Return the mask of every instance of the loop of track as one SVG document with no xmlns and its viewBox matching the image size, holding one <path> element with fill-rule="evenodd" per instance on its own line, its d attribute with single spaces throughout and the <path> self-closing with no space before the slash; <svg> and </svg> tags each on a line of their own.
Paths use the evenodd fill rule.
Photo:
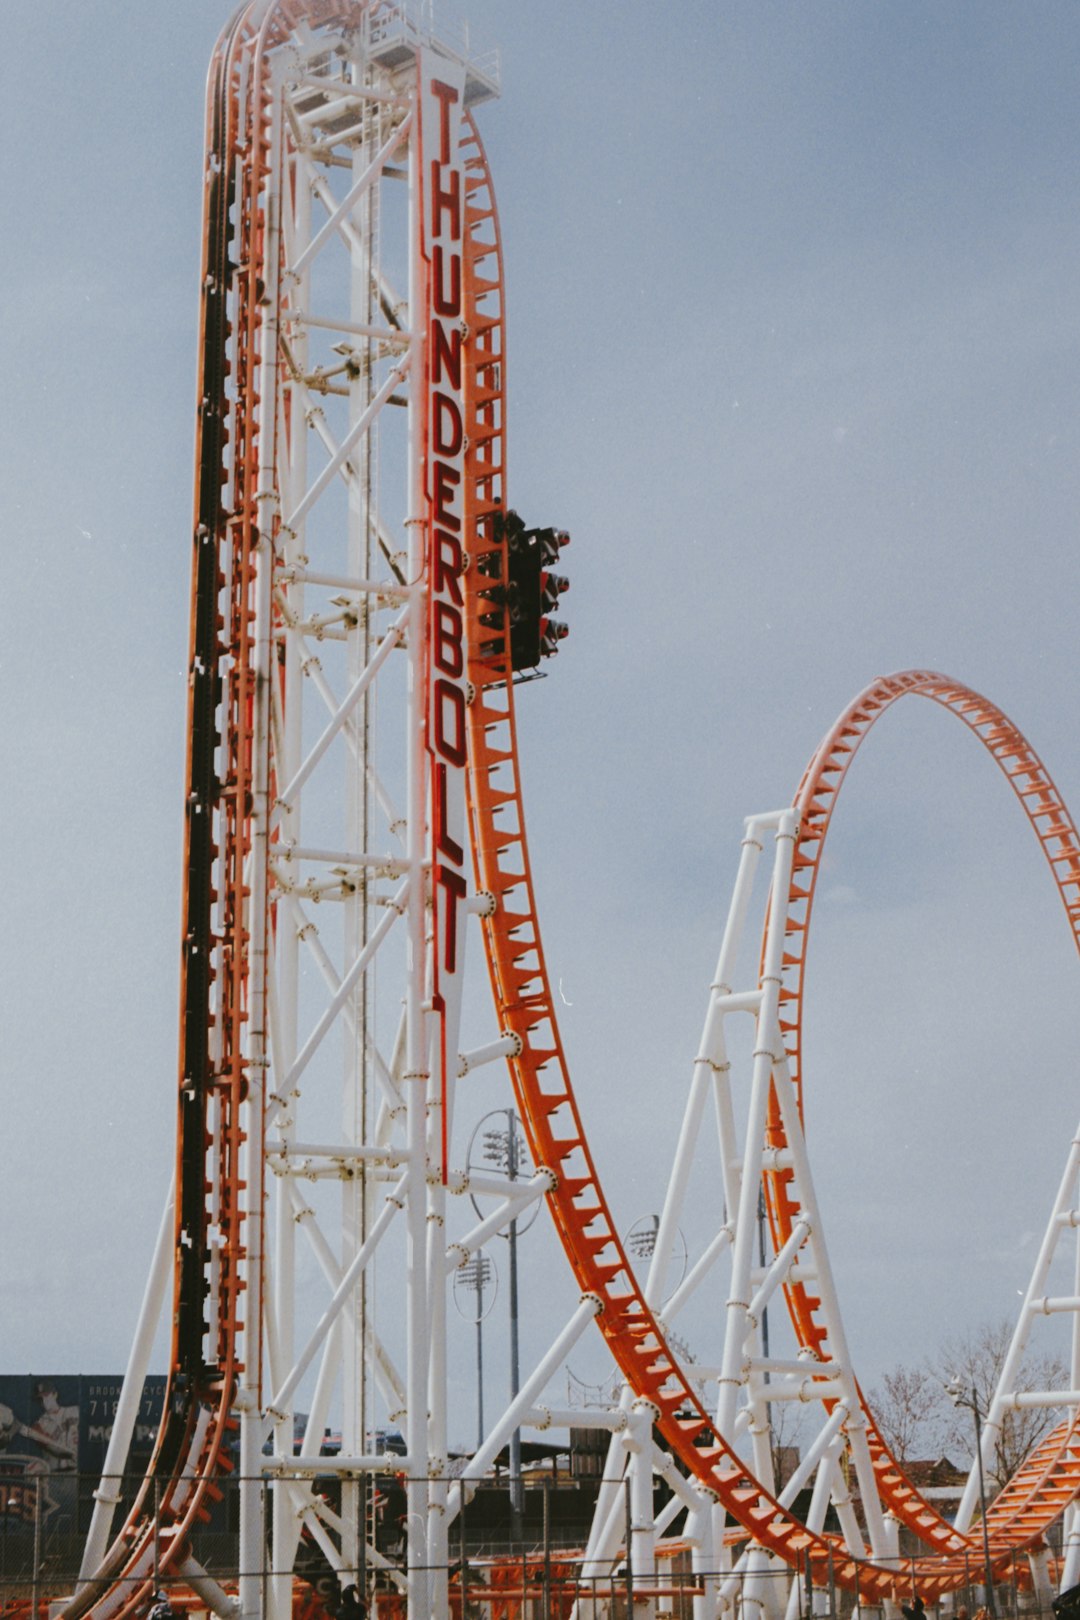
<svg viewBox="0 0 1080 1620">
<path fill-rule="evenodd" d="M 764 1489 L 715 1429 L 646 1306 L 623 1251 L 596 1173 L 569 1078 L 542 952 L 527 852 L 512 693 L 505 662 L 479 651 L 491 638 L 479 620 L 490 608 L 474 578 L 470 597 L 470 673 L 478 694 L 470 712 L 471 798 L 478 886 L 496 895 L 497 908 L 484 925 L 493 984 L 504 1025 L 522 1040 L 522 1053 L 513 1063 L 515 1089 L 536 1163 L 555 1169 L 560 1182 L 548 1201 L 567 1255 L 581 1287 L 604 1301 L 599 1323 L 616 1362 L 637 1397 L 653 1403 L 664 1438 L 689 1471 L 759 1543 L 789 1562 L 808 1562 L 865 1597 L 889 1598 L 898 1591 L 895 1571 L 853 1561 L 833 1536 L 813 1536 Z M 1071 820 L 1040 761 L 1005 715 L 968 689 L 939 676 L 916 672 L 874 684 L 844 715 L 816 753 L 796 797 L 801 829 L 792 883 L 782 1027 L 801 1097 L 802 968 L 819 857 L 836 792 L 859 741 L 880 712 L 905 692 L 920 692 L 956 712 L 993 753 L 1039 835 L 1067 909 L 1074 938 L 1080 938 L 1080 846 Z M 469 284 L 474 347 L 469 370 L 473 389 L 470 528 L 481 551 L 492 546 L 491 515 L 506 497 L 501 446 L 501 271 L 497 240 L 475 244 Z M 1017 1551 L 1036 1545 L 1080 1486 L 1080 1451 L 1074 1422 L 1061 1425 L 1028 1459 L 988 1515 L 993 1560 L 1000 1565 Z M 871 1451 L 882 1500 L 937 1556 L 918 1567 L 920 1588 L 929 1600 L 967 1580 L 971 1538 L 954 1530 L 905 1478 L 867 1413 Z M 800 1284 L 786 1290 L 800 1341 L 819 1349 L 824 1336 L 815 1301 Z M 778 1248 L 799 1214 L 781 1177 L 769 1176 L 768 1194 Z M 493 195 L 479 143 L 471 191 L 485 194 L 476 219 L 495 219 Z M 776 1110 L 771 1119 L 772 1146 L 783 1145 Z"/>
<path fill-rule="evenodd" d="M 998 707 L 969 688 L 935 672 L 911 670 L 880 679 L 861 693 L 840 716 L 811 759 L 794 798 L 800 826 L 788 899 L 784 986 L 781 992 L 781 1029 L 802 1115 L 804 1073 L 802 1038 L 806 962 L 812 910 L 823 849 L 842 783 L 865 736 L 884 712 L 905 695 L 922 696 L 956 715 L 982 743 L 1006 779 L 1037 836 L 1063 904 L 1075 945 L 1080 949 L 1080 835 L 1045 766 L 1019 730 Z M 1003 1564 L 1018 1549 L 1034 1546 L 1080 1488 L 1080 1445 L 1076 1417 L 1056 1427 L 1027 1459 L 990 1508 L 987 1519 L 993 1561 Z M 863 1399 L 873 1462 L 882 1500 L 896 1516 L 937 1553 L 960 1556 L 957 1531 L 920 1495 L 891 1455 Z M 820 1354 L 826 1331 L 818 1313 L 820 1303 L 797 1281 L 784 1289 L 798 1340 Z M 790 1190 L 790 1173 L 768 1172 L 765 1193 L 775 1242 L 785 1242 L 801 1212 Z M 784 1134 L 774 1093 L 770 1107 L 769 1146 L 783 1147 Z M 946 1563 L 934 1565 L 935 1571 L 960 1570 Z"/>
</svg>

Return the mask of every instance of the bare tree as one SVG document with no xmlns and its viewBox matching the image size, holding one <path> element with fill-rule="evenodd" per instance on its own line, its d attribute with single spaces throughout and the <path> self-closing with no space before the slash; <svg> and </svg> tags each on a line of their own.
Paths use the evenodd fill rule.
<svg viewBox="0 0 1080 1620">
<path fill-rule="evenodd" d="M 1005 1318 L 946 1341 L 928 1370 L 939 1386 L 957 1378 L 967 1391 L 973 1391 L 983 1414 L 987 1412 L 996 1391 L 1013 1334 L 1013 1324 Z M 1044 1407 L 1007 1410 L 995 1439 L 994 1452 L 987 1469 L 988 1483 L 1000 1490 L 1049 1428 L 1059 1421 L 1060 1413 Z M 1067 1386 L 1067 1368 L 1063 1357 L 1051 1351 L 1029 1354 L 1020 1365 L 1016 1379 L 1016 1391 L 1061 1389 Z M 948 1405 L 944 1446 L 960 1459 L 974 1455 L 973 1420 L 968 1409 Z"/>
<path fill-rule="evenodd" d="M 974 1429 L 970 1410 L 953 1405 L 944 1386 L 956 1378 L 967 1392 L 974 1391 L 982 1413 L 986 1415 L 996 1392 L 1013 1333 L 1013 1324 L 1002 1318 L 945 1341 L 936 1355 L 917 1367 L 900 1365 L 883 1375 L 880 1385 L 870 1392 L 870 1403 L 881 1433 L 898 1463 L 947 1455 L 961 1465 L 974 1456 Z M 987 1470 L 987 1482 L 996 1490 L 1001 1488 L 1048 1429 L 1058 1420 L 1058 1413 L 1046 1407 L 1006 1411 Z M 1016 1381 L 1017 1390 L 1050 1390 L 1067 1387 L 1067 1367 L 1061 1356 L 1051 1352 L 1029 1354 L 1020 1365 Z"/>
<path fill-rule="evenodd" d="M 797 1466 L 801 1448 L 805 1441 L 805 1410 L 799 1403 L 790 1401 L 772 1402 L 770 1409 L 770 1436 L 775 1483 L 777 1491 L 782 1490 Z"/>
<path fill-rule="evenodd" d="M 884 1374 L 880 1385 L 870 1391 L 869 1401 L 880 1432 L 895 1459 L 902 1467 L 910 1460 L 936 1458 L 944 1452 L 953 1411 L 940 1379 L 926 1366 L 905 1366 L 901 1365 Z"/>
</svg>

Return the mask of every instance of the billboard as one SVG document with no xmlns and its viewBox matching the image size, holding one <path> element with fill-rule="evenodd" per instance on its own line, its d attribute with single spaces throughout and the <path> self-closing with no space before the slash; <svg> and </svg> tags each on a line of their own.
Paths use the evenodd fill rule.
<svg viewBox="0 0 1080 1620">
<path fill-rule="evenodd" d="M 86 1530 L 94 1489 L 100 1477 L 122 1384 L 119 1376 L 41 1375 L 0 1375 L 0 1530 L 5 1536 L 37 1524 L 50 1533 L 76 1533 Z M 163 1404 L 166 1381 L 162 1375 L 146 1379 L 126 1468 L 132 1473 L 144 1473 L 157 1431 Z M 80 1494 L 86 1504 L 80 1512 Z"/>
</svg>

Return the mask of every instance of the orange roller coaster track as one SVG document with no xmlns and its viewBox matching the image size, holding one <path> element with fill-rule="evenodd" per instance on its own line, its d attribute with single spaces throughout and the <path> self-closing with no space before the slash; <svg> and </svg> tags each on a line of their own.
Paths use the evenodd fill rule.
<svg viewBox="0 0 1080 1620">
<path fill-rule="evenodd" d="M 293 1573 L 312 1556 L 341 1595 L 380 1570 L 414 1620 L 451 1614 L 449 1526 L 510 1434 L 538 1418 L 538 1395 L 594 1319 L 626 1386 L 610 1427 L 613 1464 L 584 1561 L 592 1575 L 625 1558 L 646 1592 L 655 1586 L 656 1535 L 684 1508 L 704 1614 L 717 1614 L 778 1563 L 858 1591 L 862 1604 L 890 1603 L 915 1580 L 928 1600 L 962 1584 L 976 1540 L 943 1520 L 902 1476 L 861 1399 L 846 1348 L 802 1134 L 804 963 L 819 860 L 838 791 L 865 731 L 901 695 L 924 695 L 958 715 L 994 755 L 1038 834 L 1078 937 L 1080 869 L 1076 832 L 1042 764 L 999 710 L 945 678 L 917 671 L 875 683 L 840 719 L 814 757 L 792 807 L 751 819 L 649 1282 L 638 1284 L 597 1175 L 558 1029 L 532 888 L 515 723 L 520 582 L 508 534 L 505 305 L 499 214 L 473 110 L 497 92 L 497 64 L 392 0 L 251 0 L 221 34 L 208 81 L 189 696 L 176 1188 L 125 1389 L 142 1387 L 155 1299 L 172 1291 L 171 1376 L 151 1472 L 115 1536 L 110 1489 L 101 1490 L 71 1617 L 119 1620 L 146 1610 L 155 1581 L 185 1585 L 218 1614 L 284 1620 L 308 1589 Z M 449 1482 L 446 1291 L 455 1272 L 537 1201 L 546 1202 L 582 1299 L 457 1481 Z M 1080 1487 L 1074 1391 L 1065 1418 L 1000 1495 L 986 1523 L 994 1563 L 1034 1546 Z M 461 1164 L 458 1083 L 477 1067 L 506 1062 L 535 1168 L 526 1180 Z M 720 1120 L 725 1221 L 673 1294 L 664 1284 L 689 1161 L 709 1096 Z M 817 1481 L 809 1516 L 773 1480 L 762 1409 L 788 1396 L 818 1404 L 822 1426 L 803 1467 Z M 731 1261 L 722 1361 L 713 1370 L 680 1363 L 670 1326 L 683 1302 L 723 1254 Z M 404 1560 L 388 1561 L 371 1538 L 365 1487 L 387 1464 L 371 1435 L 400 1428 L 407 1499 Z M 235 1595 L 197 1565 L 191 1537 L 234 1468 L 240 1472 L 240 1561 Z M 731 976 L 758 858 L 773 851 L 760 973 L 741 991 Z M 491 1038 L 465 1051 L 467 938 L 480 927 L 494 995 Z M 757 1032 L 741 1135 L 724 1024 L 750 1013 Z M 800 1352 L 794 1365 L 768 1361 L 759 1319 L 774 1290 L 785 1296 Z M 888 1515 L 915 1531 L 928 1552 L 898 1575 Z M 770 1216 L 771 1256 L 753 1252 L 760 1189 Z M 633 1512 L 630 1548 L 616 1499 L 625 1469 Z M 331 1414 L 343 1434 L 339 1458 L 319 1456 Z M 1070 1160 L 1055 1219 L 1072 1208 L 1077 1166 Z M 654 1521 L 653 1473 L 674 1493 Z M 862 1488 L 861 1521 L 845 1492 L 849 1470 Z M 989 1431 L 1018 1392 L 1002 1388 Z M 824 1527 L 831 1501 L 842 1532 Z"/>
</svg>

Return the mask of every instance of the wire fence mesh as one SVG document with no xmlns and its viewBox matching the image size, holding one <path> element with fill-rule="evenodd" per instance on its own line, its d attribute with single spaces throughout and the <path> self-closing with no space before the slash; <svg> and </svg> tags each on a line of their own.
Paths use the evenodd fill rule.
<svg viewBox="0 0 1080 1620">
<path fill-rule="evenodd" d="M 856 1590 L 842 1589 L 821 1569 L 793 1571 L 780 1566 L 745 1572 L 737 1567 L 741 1545 L 733 1540 L 711 1568 L 678 1533 L 679 1522 L 653 1558 L 641 1556 L 651 1528 L 633 1524 L 626 1487 L 617 1548 L 602 1561 L 584 1562 L 599 1481 L 548 1477 L 528 1482 L 515 1512 L 506 1479 L 477 1481 L 450 1526 L 448 1559 L 428 1572 L 446 1586 L 451 1620 L 697 1620 L 720 1611 L 731 1620 L 843 1620 L 884 1613 Z M 406 1478 L 389 1468 L 345 1483 L 339 1474 L 261 1482 L 265 1524 L 271 1523 L 273 1491 L 310 1487 L 314 1519 L 334 1528 L 342 1517 L 357 1524 L 354 1563 L 336 1554 L 339 1538 L 304 1527 L 291 1570 L 295 1609 L 312 1619 L 321 1609 L 338 1620 L 405 1620 Z M 18 1490 L 0 1480 L 0 1620 L 56 1617 L 76 1587 L 100 1476 L 66 1473 L 21 1480 Z M 184 1557 L 229 1594 L 239 1579 L 240 1480 L 234 1476 L 216 1481 L 215 1499 L 185 1541 Z M 175 1611 L 211 1613 L 212 1599 L 191 1590 L 190 1569 L 179 1574 L 167 1525 L 154 1540 L 151 1572 L 130 1581 L 141 1609 L 149 1611 L 155 1592 L 163 1592 Z M 996 1569 L 989 1620 L 1052 1620 L 1048 1593 L 1035 1590 L 1026 1556 L 1018 1555 L 1009 1567 Z M 975 1617 L 986 1602 L 981 1563 L 975 1558 L 942 1608 L 943 1615 Z M 913 1558 L 897 1558 L 894 1613 L 914 1601 L 929 1564 Z M 145 1480 L 133 1474 L 116 1481 L 120 1497 L 112 1532 L 118 1533 Z M 275 1574 L 268 1538 L 257 1580 L 267 1589 Z M 144 1497 L 153 1524 L 153 1500 L 168 1497 L 168 1481 L 157 1481 Z"/>
</svg>

